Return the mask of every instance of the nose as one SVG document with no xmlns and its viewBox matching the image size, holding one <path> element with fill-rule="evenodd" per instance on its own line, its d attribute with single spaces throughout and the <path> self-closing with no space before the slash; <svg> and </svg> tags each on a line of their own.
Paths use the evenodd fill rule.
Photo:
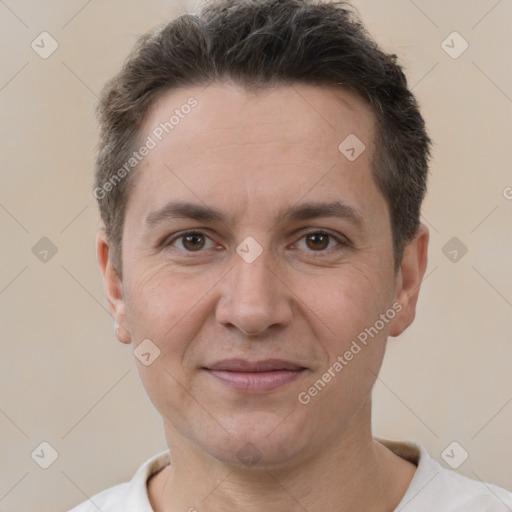
<svg viewBox="0 0 512 512">
<path fill-rule="evenodd" d="M 253 336 L 261 335 L 271 328 L 283 327 L 289 324 L 292 318 L 292 299 L 293 295 L 285 283 L 274 263 L 266 257 L 264 251 L 255 261 L 248 263 L 237 255 L 234 256 L 234 268 L 227 275 L 221 286 L 221 295 L 216 308 L 216 320 L 225 326 L 234 326 L 247 335 Z"/>
</svg>

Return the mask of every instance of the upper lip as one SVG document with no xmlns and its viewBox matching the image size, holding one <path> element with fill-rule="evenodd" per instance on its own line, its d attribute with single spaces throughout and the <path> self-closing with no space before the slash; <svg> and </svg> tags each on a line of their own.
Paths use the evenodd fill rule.
<svg viewBox="0 0 512 512">
<path fill-rule="evenodd" d="M 205 368 L 212 370 L 242 372 L 259 372 L 283 370 L 301 370 L 306 368 L 293 362 L 277 359 L 269 359 L 257 361 L 249 361 L 242 359 L 235 358 L 233 359 L 226 359 L 218 361 L 211 365 L 209 365 Z"/>
</svg>

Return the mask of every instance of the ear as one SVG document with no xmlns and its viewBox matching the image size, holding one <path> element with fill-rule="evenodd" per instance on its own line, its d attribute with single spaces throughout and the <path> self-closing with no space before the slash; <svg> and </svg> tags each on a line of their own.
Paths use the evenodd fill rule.
<svg viewBox="0 0 512 512">
<path fill-rule="evenodd" d="M 113 266 L 106 234 L 102 231 L 97 234 L 96 239 L 96 251 L 98 263 L 102 274 L 103 281 L 106 298 L 109 311 L 114 320 L 114 331 L 119 341 L 127 344 L 131 342 L 131 336 L 126 326 L 126 307 L 125 303 L 122 283 Z"/>
<path fill-rule="evenodd" d="M 401 308 L 390 324 L 389 336 L 397 336 L 403 332 L 413 321 L 415 317 L 416 305 L 422 280 L 427 266 L 427 255 L 429 236 L 428 228 L 421 223 L 414 238 L 405 248 L 401 266 L 398 272 L 395 296 L 395 302 L 400 303 Z"/>
</svg>

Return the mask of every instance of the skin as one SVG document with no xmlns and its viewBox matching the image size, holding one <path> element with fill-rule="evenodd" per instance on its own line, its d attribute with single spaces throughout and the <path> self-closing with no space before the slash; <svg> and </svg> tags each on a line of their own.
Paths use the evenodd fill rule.
<svg viewBox="0 0 512 512">
<path fill-rule="evenodd" d="M 368 105 L 353 93 L 337 88 L 305 85 L 283 86 L 253 94 L 231 83 L 169 91 L 156 102 L 144 122 L 144 138 L 192 95 L 199 103 L 142 161 L 127 205 L 122 243 L 123 279 L 119 279 L 109 257 L 109 245 L 103 233 L 97 236 L 97 253 L 108 301 L 120 341 L 136 346 L 148 337 L 160 349 L 160 356 L 148 367 L 136 360 L 141 379 L 152 402 L 161 414 L 172 462 L 149 481 L 148 493 L 155 512 L 195 509 L 202 511 L 347 510 L 382 512 L 394 510 L 405 493 L 416 468 L 373 439 L 371 429 L 371 391 L 382 363 L 388 336 L 397 336 L 413 321 L 420 284 L 427 264 L 428 230 L 423 224 L 405 251 L 399 272 L 394 272 L 391 226 L 387 204 L 370 173 L 375 118 Z M 296 379 L 269 392 L 252 394 L 228 387 L 204 369 L 218 360 L 236 357 L 253 360 L 281 358 L 307 368 Z M 396 302 L 402 309 L 306 406 L 298 401 L 299 392 L 307 391 L 366 328 L 374 324 Z M 277 221 L 277 212 L 301 203 L 340 201 L 358 213 L 358 220 L 326 217 Z M 183 218 L 169 218 L 150 226 L 146 216 L 175 199 L 209 207 L 226 215 L 224 221 L 200 221 Z M 367 148 L 353 163 L 338 151 L 338 146 L 349 134 L 356 134 Z M 245 262 L 235 250 L 247 236 L 254 237 L 263 252 L 251 263 Z M 244 464 L 236 454 L 248 445 L 259 457 L 254 465 Z M 189 228 L 199 230 L 205 236 L 186 240 L 176 236 Z"/>
</svg>

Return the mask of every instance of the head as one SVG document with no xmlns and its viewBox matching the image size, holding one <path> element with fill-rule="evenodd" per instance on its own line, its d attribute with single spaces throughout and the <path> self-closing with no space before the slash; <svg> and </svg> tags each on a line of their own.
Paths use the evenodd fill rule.
<svg viewBox="0 0 512 512">
<path fill-rule="evenodd" d="M 420 223 L 420 207 L 425 194 L 430 142 L 414 96 L 408 89 L 406 80 L 396 56 L 383 53 L 355 17 L 346 2 L 315 4 L 302 0 L 275 1 L 211 1 L 198 16 L 185 15 L 148 33 L 139 39 L 121 71 L 104 88 L 97 108 L 101 129 L 99 150 L 96 162 L 94 195 L 97 199 L 117 272 L 122 275 L 122 238 L 125 212 L 131 186 L 136 178 L 139 160 L 128 163 L 134 152 L 146 142 L 140 130 L 152 105 L 167 92 L 181 87 L 198 86 L 229 80 L 252 92 L 263 91 L 271 87 L 290 84 L 329 85 L 352 91 L 366 101 L 375 117 L 375 149 L 371 163 L 372 176 L 388 204 L 392 229 L 395 269 L 399 266 L 405 245 L 412 239 Z"/>
<path fill-rule="evenodd" d="M 149 365 L 138 362 L 144 385 L 167 426 L 168 439 L 178 435 L 217 457 L 235 462 L 237 451 L 247 445 L 258 447 L 267 466 L 306 456 L 328 444 L 358 417 L 368 419 L 371 390 L 380 367 L 388 335 L 399 335 L 413 320 L 420 281 L 425 270 L 428 233 L 420 223 L 420 208 L 425 192 L 430 141 L 417 105 L 395 56 L 382 53 L 344 2 L 316 4 L 300 0 L 223 0 L 211 2 L 197 15 L 185 15 L 141 38 L 120 72 L 105 86 L 98 109 L 102 135 L 97 159 L 95 191 L 105 228 L 98 236 L 98 255 L 111 311 L 121 330 L 120 339 L 159 356 Z M 217 369 L 227 357 L 253 361 L 283 360 L 302 369 L 281 387 L 253 393 L 223 381 Z"/>
</svg>

